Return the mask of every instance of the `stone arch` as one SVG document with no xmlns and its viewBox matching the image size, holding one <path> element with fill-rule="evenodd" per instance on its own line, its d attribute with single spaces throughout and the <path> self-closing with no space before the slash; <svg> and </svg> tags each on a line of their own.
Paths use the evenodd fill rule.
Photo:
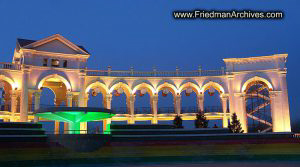
<svg viewBox="0 0 300 167">
<path fill-rule="evenodd" d="M 214 87 L 219 93 L 221 95 L 225 93 L 225 91 L 223 87 L 223 86 L 216 82 L 210 81 L 209 82 L 202 86 L 201 91 L 200 89 L 200 93 L 204 94 L 204 92 L 208 89 L 209 89 L 210 86 Z"/>
<path fill-rule="evenodd" d="M 245 82 L 244 83 L 242 87 L 242 93 L 246 91 L 248 86 L 253 82 L 255 81 L 259 81 L 263 82 L 267 86 L 269 90 L 273 90 L 273 87 L 271 83 L 266 79 L 258 76 L 255 76 L 249 79 Z"/>
<path fill-rule="evenodd" d="M 16 83 L 10 78 L 4 75 L 0 75 L 0 80 L 3 80 L 10 84 L 10 86 L 11 86 L 13 90 L 18 89 L 18 86 L 21 86 Z"/>
<path fill-rule="evenodd" d="M 128 84 L 121 81 L 119 82 L 114 84 L 110 87 L 109 92 L 110 93 L 114 93 L 112 92 L 120 87 L 123 89 L 126 95 L 126 97 L 128 97 L 132 94 L 132 90 L 131 89 L 128 85 Z"/>
<path fill-rule="evenodd" d="M 48 75 L 42 78 L 41 80 L 36 83 L 38 83 L 38 87 L 37 88 L 39 89 L 43 86 L 44 82 L 48 80 L 49 79 L 53 78 L 57 78 L 58 79 L 64 83 L 68 91 L 72 91 L 71 85 L 67 79 L 66 79 L 62 76 L 58 74 L 52 74 Z"/>
<path fill-rule="evenodd" d="M 200 92 L 200 87 L 194 83 L 192 82 L 187 82 L 183 84 L 182 84 L 179 89 L 179 93 L 180 93 L 186 89 L 186 88 L 191 87 L 194 92 L 198 95 Z"/>
<path fill-rule="evenodd" d="M 104 83 L 97 81 L 94 82 L 88 85 L 86 89 L 85 88 L 85 93 L 88 93 L 90 90 L 94 88 L 99 87 L 102 94 L 105 95 L 109 93 L 110 92 L 106 85 Z"/>
<path fill-rule="evenodd" d="M 155 94 L 155 90 L 153 86 L 147 83 L 143 82 L 144 83 L 141 83 L 135 86 L 132 91 L 132 94 L 135 94 L 137 90 L 144 88 L 146 89 L 150 96 L 153 96 Z"/>
<path fill-rule="evenodd" d="M 169 88 L 171 93 L 172 93 L 174 97 L 175 95 L 181 93 L 177 90 L 176 86 L 167 82 L 165 82 L 161 84 L 156 88 L 156 93 L 158 93 L 160 91 L 164 88 Z"/>
</svg>

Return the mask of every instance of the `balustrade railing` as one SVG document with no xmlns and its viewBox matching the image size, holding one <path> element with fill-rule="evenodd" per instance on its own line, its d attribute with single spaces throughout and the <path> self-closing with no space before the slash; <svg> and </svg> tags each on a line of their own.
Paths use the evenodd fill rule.
<svg viewBox="0 0 300 167">
<path fill-rule="evenodd" d="M 223 110 L 221 106 L 206 106 L 208 107 L 204 107 L 204 112 L 206 113 L 210 113 L 214 112 L 219 113 L 223 113 Z"/>
<path fill-rule="evenodd" d="M 129 112 L 128 108 L 126 107 L 121 107 L 117 108 L 112 108 L 113 113 L 118 114 L 128 114 Z"/>
<path fill-rule="evenodd" d="M 159 107 L 158 110 L 158 114 L 174 114 L 175 112 L 175 108 L 173 107 Z"/>
<path fill-rule="evenodd" d="M 16 70 L 20 70 L 21 68 L 21 66 L 17 64 L 8 63 L 0 62 L 0 69 L 7 69 Z"/>
<path fill-rule="evenodd" d="M 224 69 L 220 70 L 206 70 L 186 71 L 124 71 L 96 70 L 87 70 L 87 76 L 106 76 L 125 77 L 131 77 L 129 76 L 138 77 L 182 77 L 191 76 L 189 77 L 196 76 L 216 76 L 225 75 L 226 73 Z"/>
<path fill-rule="evenodd" d="M 135 107 L 134 112 L 134 114 L 152 114 L 152 110 L 151 107 Z M 159 115 L 160 114 L 174 114 L 175 112 L 175 108 L 173 107 L 159 107 L 157 111 Z M 204 112 L 207 113 L 216 112 L 223 113 L 222 107 L 220 106 L 208 106 L 204 108 Z M 197 113 L 199 112 L 198 107 L 194 106 L 191 106 L 187 107 L 182 107 L 181 109 L 181 113 Z M 113 113 L 118 114 L 129 114 L 129 109 L 126 107 L 118 107 L 116 108 L 112 108 Z M 0 105 L 0 111 L 11 111 L 11 106 L 10 104 L 6 104 L 4 105 Z M 39 108 L 57 107 L 54 105 L 40 104 Z M 34 104 L 29 104 L 28 107 L 28 112 L 34 112 Z M 17 112 L 19 112 L 19 110 L 20 106 L 18 104 L 17 106 Z M 60 107 L 64 106 L 65 105 L 60 105 Z M 229 111 L 230 110 L 226 111 L 229 112 Z"/>
<path fill-rule="evenodd" d="M 210 113 L 214 112 L 223 113 L 223 110 L 221 106 L 206 106 L 204 109 L 204 113 Z M 195 107 L 182 107 L 181 109 L 181 113 L 197 113 L 201 111 L 197 108 L 199 107 L 193 106 Z"/>
<path fill-rule="evenodd" d="M 9 104 L 1 104 L 0 107 L 0 111 L 9 111 L 10 113 L 11 109 L 11 105 Z"/>
<path fill-rule="evenodd" d="M 194 107 L 182 107 L 181 109 L 181 113 L 198 113 L 199 112 L 198 107 L 192 106 Z"/>
<path fill-rule="evenodd" d="M 184 71 L 144 71 L 124 70 L 86 70 L 87 76 L 105 76 L 126 77 L 131 77 L 129 76 L 138 77 L 182 77 L 191 76 L 189 77 L 198 76 L 216 76 L 225 75 L 227 71 L 223 68 L 219 70 L 204 70 Z M 4 62 L 0 62 L 0 69 L 3 69 L 20 70 L 22 65 L 9 63 Z"/>
<path fill-rule="evenodd" d="M 139 107 L 135 108 L 135 112 L 134 110 L 135 114 L 152 114 L 152 111 L 150 107 Z"/>
</svg>

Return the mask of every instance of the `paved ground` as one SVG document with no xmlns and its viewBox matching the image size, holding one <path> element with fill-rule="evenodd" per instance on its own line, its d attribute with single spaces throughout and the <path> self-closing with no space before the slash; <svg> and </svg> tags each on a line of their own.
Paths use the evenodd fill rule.
<svg viewBox="0 0 300 167">
<path fill-rule="evenodd" d="M 218 166 L 225 167 L 299 167 L 300 165 L 300 161 L 284 162 L 278 162 L 275 161 L 271 162 L 213 162 L 193 163 L 179 163 L 159 164 L 125 164 L 105 165 L 101 164 L 85 165 L 73 165 L 71 166 L 78 167 L 106 166 L 113 167 L 119 166 L 122 167 L 200 167 L 198 166 L 205 167 L 214 167 Z"/>
</svg>

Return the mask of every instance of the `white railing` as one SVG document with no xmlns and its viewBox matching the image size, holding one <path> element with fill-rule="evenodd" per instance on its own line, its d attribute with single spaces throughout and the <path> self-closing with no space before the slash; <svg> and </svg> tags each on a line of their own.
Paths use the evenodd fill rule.
<svg viewBox="0 0 300 167">
<path fill-rule="evenodd" d="M 87 70 L 87 76 L 107 76 L 126 77 L 131 77 L 129 76 L 138 77 L 173 77 L 200 76 L 217 76 L 224 75 L 226 74 L 225 70 L 221 69 L 222 70 L 206 70 L 186 71 L 129 71 L 123 71 L 103 70 Z"/>
<path fill-rule="evenodd" d="M 8 63 L 0 62 L 0 69 L 7 69 L 16 70 L 20 70 L 21 68 L 21 66 L 16 64 Z"/>
</svg>

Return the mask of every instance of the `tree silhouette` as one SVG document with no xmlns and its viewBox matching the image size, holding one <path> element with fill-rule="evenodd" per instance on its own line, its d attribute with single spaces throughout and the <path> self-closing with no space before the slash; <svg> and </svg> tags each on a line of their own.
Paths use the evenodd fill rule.
<svg viewBox="0 0 300 167">
<path fill-rule="evenodd" d="M 243 133 L 244 131 L 244 129 L 243 131 L 240 123 L 240 122 L 237 118 L 237 117 L 236 113 L 233 113 L 232 116 L 232 120 L 229 126 L 228 127 L 230 132 L 235 133 Z"/>
<path fill-rule="evenodd" d="M 182 123 L 182 118 L 178 115 L 176 115 L 173 121 L 173 125 L 174 124 L 176 128 L 183 128 Z"/>
<path fill-rule="evenodd" d="M 205 116 L 203 112 L 201 112 L 201 111 L 197 113 L 195 121 L 195 127 L 198 128 L 207 128 L 208 126 L 208 121 Z"/>
</svg>

